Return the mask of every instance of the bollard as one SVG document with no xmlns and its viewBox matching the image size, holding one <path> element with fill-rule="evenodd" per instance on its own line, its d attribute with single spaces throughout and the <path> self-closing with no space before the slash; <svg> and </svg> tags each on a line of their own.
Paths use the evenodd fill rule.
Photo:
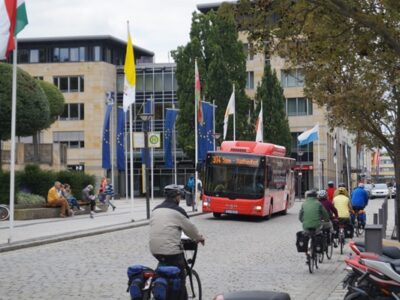
<svg viewBox="0 0 400 300">
<path fill-rule="evenodd" d="M 366 225 L 365 228 L 365 246 L 366 252 L 371 252 L 375 253 L 379 255 L 382 255 L 382 238 L 383 234 L 382 225 L 378 224 L 379 225 Z"/>
<path fill-rule="evenodd" d="M 373 224 L 378 224 L 378 215 L 379 214 L 375 213 L 373 215 Z"/>
<path fill-rule="evenodd" d="M 387 198 L 385 198 L 383 205 L 382 203 L 383 217 L 383 223 L 381 223 L 383 226 L 383 232 L 386 233 L 387 225 L 388 212 L 387 211 Z"/>
<path fill-rule="evenodd" d="M 384 233 L 383 230 L 384 230 L 383 226 L 384 218 L 384 212 L 382 208 L 381 207 L 378 211 L 378 224 L 382 225 L 382 233 Z"/>
</svg>

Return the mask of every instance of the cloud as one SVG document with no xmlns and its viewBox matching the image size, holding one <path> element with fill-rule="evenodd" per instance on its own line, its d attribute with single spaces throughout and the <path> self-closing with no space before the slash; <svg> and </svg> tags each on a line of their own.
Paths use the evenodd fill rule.
<svg viewBox="0 0 400 300">
<path fill-rule="evenodd" d="M 190 29 L 192 12 L 196 10 L 196 4 L 211 2 L 202 0 L 149 0 L 145 1 L 119 0 L 108 1 L 100 0 L 88 0 L 84 1 L 78 0 L 30 0 L 26 1 L 29 24 L 21 33 L 19 37 L 37 37 L 99 35 L 112 35 L 126 41 L 127 31 L 127 19 L 130 23 L 130 28 L 134 43 L 155 53 L 157 62 L 166 62 L 168 58 L 168 52 L 188 42 Z"/>
</svg>

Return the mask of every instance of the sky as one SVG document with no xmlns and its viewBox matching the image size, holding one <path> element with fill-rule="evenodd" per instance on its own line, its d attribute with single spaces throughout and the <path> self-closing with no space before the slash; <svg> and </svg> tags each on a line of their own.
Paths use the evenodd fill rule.
<svg viewBox="0 0 400 300">
<path fill-rule="evenodd" d="M 184 45 L 189 41 L 192 12 L 197 11 L 196 4 L 219 2 L 214 0 L 83 0 L 25 0 L 29 24 L 17 37 L 21 38 L 96 35 L 111 35 L 123 40 L 127 40 L 127 21 L 129 21 L 131 34 L 134 44 L 151 51 L 155 53 L 155 62 L 172 62 L 168 52 L 175 49 L 179 46 Z"/>
</svg>

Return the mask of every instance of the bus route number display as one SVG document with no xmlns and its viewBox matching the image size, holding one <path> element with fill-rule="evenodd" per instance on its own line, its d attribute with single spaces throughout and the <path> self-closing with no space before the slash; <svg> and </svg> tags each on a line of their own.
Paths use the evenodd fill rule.
<svg viewBox="0 0 400 300">
<path fill-rule="evenodd" d="M 212 157 L 212 164 L 217 165 L 240 165 L 255 166 L 255 167 L 259 166 L 259 161 L 258 159 L 234 157 L 227 157 L 216 155 Z"/>
</svg>

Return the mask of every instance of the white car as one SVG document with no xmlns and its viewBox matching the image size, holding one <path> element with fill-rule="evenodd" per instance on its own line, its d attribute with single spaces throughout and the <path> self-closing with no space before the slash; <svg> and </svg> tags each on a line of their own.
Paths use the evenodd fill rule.
<svg viewBox="0 0 400 300">
<path fill-rule="evenodd" d="M 380 184 L 374 184 L 372 189 L 371 192 L 371 198 L 380 198 L 387 197 L 389 194 L 389 190 L 387 185 L 379 183 Z"/>
</svg>

